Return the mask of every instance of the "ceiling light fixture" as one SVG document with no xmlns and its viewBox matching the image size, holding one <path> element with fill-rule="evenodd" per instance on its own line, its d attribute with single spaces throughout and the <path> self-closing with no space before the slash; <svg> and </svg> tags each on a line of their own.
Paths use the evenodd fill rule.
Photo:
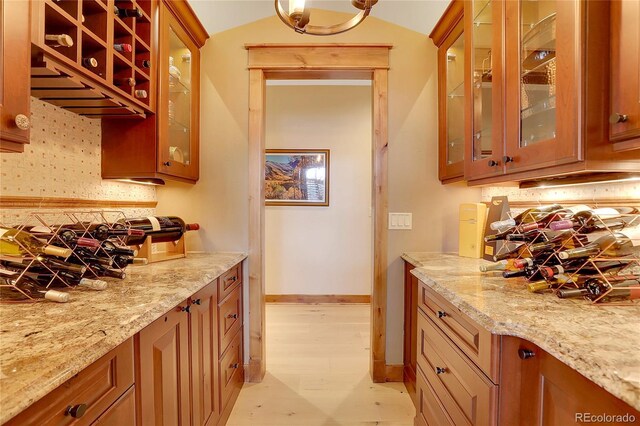
<svg viewBox="0 0 640 426">
<path fill-rule="evenodd" d="M 361 23 L 370 13 L 372 8 L 379 0 L 351 0 L 352 5 L 356 8 L 360 10 L 356 15 L 347 21 L 338 24 L 327 26 L 318 26 L 309 24 L 310 18 L 310 11 L 306 4 L 305 0 L 289 0 L 289 12 L 287 13 L 283 7 L 280 0 L 275 0 L 275 5 L 276 13 L 285 24 L 297 32 L 302 34 L 319 35 L 333 35 L 348 31 Z"/>
</svg>

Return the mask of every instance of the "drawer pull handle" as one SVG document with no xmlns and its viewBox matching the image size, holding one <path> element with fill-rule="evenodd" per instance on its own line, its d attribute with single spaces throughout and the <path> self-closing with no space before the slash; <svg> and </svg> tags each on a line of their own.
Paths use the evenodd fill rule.
<svg viewBox="0 0 640 426">
<path fill-rule="evenodd" d="M 234 276 L 227 279 L 227 280 L 231 282 L 232 283 L 236 281 L 238 279 L 236 278 L 238 277 Z"/>
<path fill-rule="evenodd" d="M 230 314 L 226 317 L 229 318 L 236 319 L 238 318 L 238 314 Z"/>
<path fill-rule="evenodd" d="M 182 307 L 179 309 L 183 312 L 190 313 L 190 306 L 186 305 L 188 306 Z"/>
<path fill-rule="evenodd" d="M 444 311 L 437 311 L 438 317 L 438 318 L 442 318 L 447 316 L 447 313 Z"/>
<path fill-rule="evenodd" d="M 167 167 L 169 167 L 173 164 L 169 161 L 165 161 L 167 162 L 163 162 L 163 165 Z"/>
<path fill-rule="evenodd" d="M 201 299 L 195 299 L 194 301 L 193 299 L 193 304 L 197 305 L 201 305 Z"/>
<path fill-rule="evenodd" d="M 447 369 L 445 368 L 440 367 L 436 367 L 435 370 L 436 374 L 442 374 L 446 373 Z"/>
<path fill-rule="evenodd" d="M 65 416 L 69 415 L 70 416 L 74 418 L 81 418 L 85 413 L 87 409 L 87 405 L 85 404 L 80 404 L 72 406 L 68 406 L 65 412 Z"/>
<path fill-rule="evenodd" d="M 525 360 L 531 358 L 532 358 L 535 356 L 535 352 L 531 351 L 533 350 L 525 349 L 519 349 L 518 351 L 518 355 L 520 359 Z"/>
<path fill-rule="evenodd" d="M 235 363 L 231 365 L 232 368 L 237 369 L 239 366 L 239 364 L 237 363 Z"/>
<path fill-rule="evenodd" d="M 17 114 L 14 119 L 17 128 L 21 130 L 28 130 L 30 127 L 30 118 L 23 114 Z"/>
<path fill-rule="evenodd" d="M 515 162 L 514 157 L 508 156 L 504 156 L 503 158 L 503 162 L 506 164 L 511 162 Z"/>
<path fill-rule="evenodd" d="M 611 124 L 622 123 L 627 121 L 629 117 L 625 114 L 617 113 L 613 113 L 609 118 L 610 125 Z"/>
<path fill-rule="evenodd" d="M 495 167 L 499 165 L 500 164 L 499 161 L 491 160 L 488 161 L 488 166 L 491 167 Z"/>
</svg>

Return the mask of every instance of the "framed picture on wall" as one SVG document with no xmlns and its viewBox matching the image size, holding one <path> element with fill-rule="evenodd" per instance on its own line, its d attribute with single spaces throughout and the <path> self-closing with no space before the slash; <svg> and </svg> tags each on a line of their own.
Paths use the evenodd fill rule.
<svg viewBox="0 0 640 426">
<path fill-rule="evenodd" d="M 266 151 L 265 178 L 265 202 L 267 206 L 329 206 L 329 167 L 330 151 L 326 149 L 310 150 L 305 149 L 297 150 L 279 150 L 271 149 Z"/>
</svg>

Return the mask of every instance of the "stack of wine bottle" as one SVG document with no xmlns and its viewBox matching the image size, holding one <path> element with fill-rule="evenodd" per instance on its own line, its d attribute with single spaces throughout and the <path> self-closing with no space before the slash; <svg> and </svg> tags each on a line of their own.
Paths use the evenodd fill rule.
<svg viewBox="0 0 640 426">
<path fill-rule="evenodd" d="M 561 298 L 573 298 L 582 297 L 595 302 L 612 302 L 626 300 L 640 299 L 640 212 L 632 207 L 609 208 L 594 208 L 584 205 L 565 207 L 554 204 L 526 210 L 508 219 L 491 223 L 490 227 L 495 233 L 485 237 L 485 242 L 502 241 L 502 246 L 494 257 L 494 263 L 479 266 L 482 272 L 498 271 L 505 278 L 523 277 L 528 281 L 527 287 L 530 292 L 552 292 Z"/>
<path fill-rule="evenodd" d="M 91 221 L 73 220 L 78 218 L 78 212 L 64 217 L 68 223 L 53 226 L 42 220 L 42 214 L 33 215 L 37 220 L 29 220 L 25 222 L 39 222 L 37 226 L 22 225 L 14 227 L 0 227 L 0 301 L 23 301 L 48 300 L 67 303 L 69 295 L 65 290 L 76 287 L 98 290 L 106 290 L 107 282 L 100 278 L 107 277 L 125 279 L 127 265 L 135 263 L 146 263 L 144 259 L 135 258 L 137 251 L 134 246 L 144 243 L 148 234 L 161 241 L 174 241 L 180 238 L 185 231 L 199 228 L 197 224 L 186 224 L 177 217 L 151 217 L 130 219 L 122 217 L 112 222 L 106 221 L 104 215 L 98 213 L 97 222 L 94 212 Z"/>
</svg>

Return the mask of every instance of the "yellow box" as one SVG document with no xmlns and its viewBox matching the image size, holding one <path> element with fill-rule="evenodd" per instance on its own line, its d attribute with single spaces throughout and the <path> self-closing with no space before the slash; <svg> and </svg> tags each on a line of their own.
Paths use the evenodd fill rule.
<svg viewBox="0 0 640 426">
<path fill-rule="evenodd" d="M 459 255 L 463 257 L 478 258 L 482 258 L 484 243 L 484 232 L 487 213 L 487 206 L 483 203 L 465 203 L 460 205 L 459 212 Z"/>
</svg>

